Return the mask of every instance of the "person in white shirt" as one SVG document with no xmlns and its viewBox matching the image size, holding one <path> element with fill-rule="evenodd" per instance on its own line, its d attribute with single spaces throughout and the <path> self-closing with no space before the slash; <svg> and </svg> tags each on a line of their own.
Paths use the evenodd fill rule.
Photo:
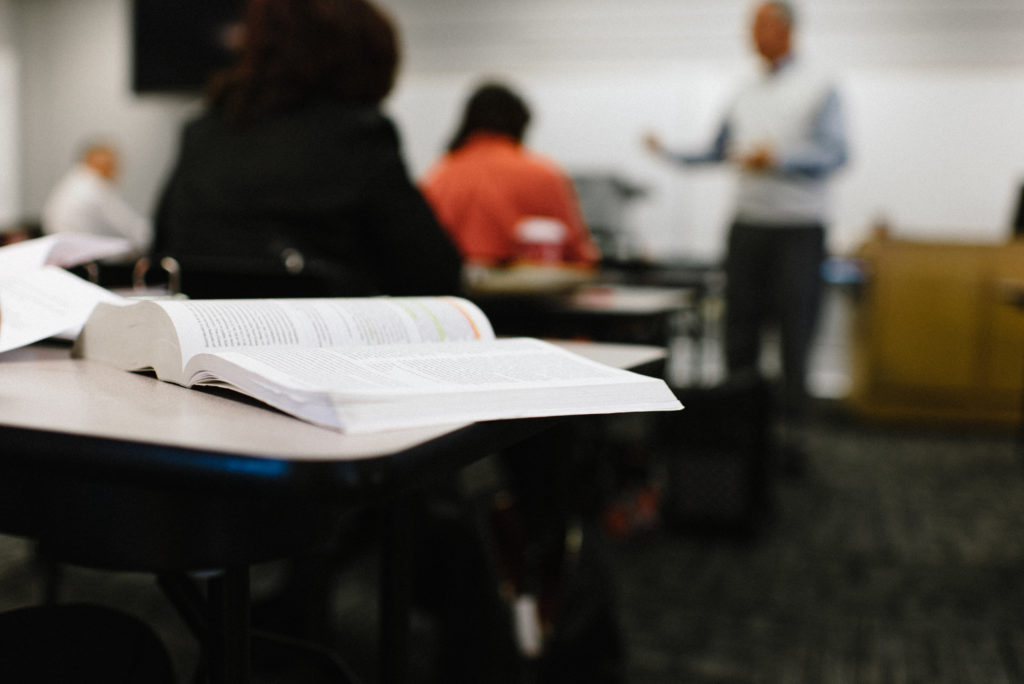
<svg viewBox="0 0 1024 684">
<path fill-rule="evenodd" d="M 725 358 L 731 375 L 758 374 L 762 328 L 767 323 L 776 324 L 781 336 L 783 465 L 797 466 L 802 460 L 800 432 L 807 405 L 807 363 L 822 292 L 820 269 L 824 257 L 830 176 L 847 162 L 848 153 L 839 92 L 832 82 L 793 57 L 792 36 L 796 16 L 790 2 L 761 2 L 756 8 L 752 28 L 753 43 L 765 67 L 759 77 L 738 93 L 722 122 L 711 148 L 693 155 L 668 151 L 655 135 L 647 135 L 646 144 L 655 154 L 673 162 L 686 165 L 725 162 L 734 164 L 738 173 L 736 206 L 726 254 Z"/>
<path fill-rule="evenodd" d="M 74 167 L 56 185 L 45 203 L 42 215 L 42 229 L 45 234 L 68 233 L 80 233 L 127 238 L 139 254 L 146 254 L 152 238 L 152 222 L 138 212 L 119 196 L 115 184 L 119 171 L 118 151 L 110 144 L 102 141 L 87 144 Z"/>
</svg>

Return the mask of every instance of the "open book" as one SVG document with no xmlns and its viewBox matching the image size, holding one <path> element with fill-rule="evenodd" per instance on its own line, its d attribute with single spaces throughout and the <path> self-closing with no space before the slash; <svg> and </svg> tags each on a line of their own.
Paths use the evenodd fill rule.
<svg viewBox="0 0 1024 684">
<path fill-rule="evenodd" d="M 667 410 L 682 408 L 663 380 L 606 366 L 536 339 L 496 339 L 486 316 L 470 301 L 453 297 L 143 301 L 124 306 L 99 304 L 83 328 L 74 348 L 75 356 L 102 361 L 127 370 L 153 370 L 160 379 L 186 386 L 215 386 L 233 389 L 302 419 L 345 432 L 361 432 L 508 418 Z"/>
</svg>

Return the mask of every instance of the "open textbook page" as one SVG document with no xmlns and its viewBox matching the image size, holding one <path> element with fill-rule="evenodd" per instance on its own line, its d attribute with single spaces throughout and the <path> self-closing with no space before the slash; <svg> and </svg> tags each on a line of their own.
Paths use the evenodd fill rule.
<svg viewBox="0 0 1024 684">
<path fill-rule="evenodd" d="M 472 342 L 401 344 L 380 346 L 288 349 L 254 348 L 195 356 L 187 365 L 188 384 L 223 386 L 241 391 L 283 411 L 309 421 L 347 432 L 362 432 L 497 419 L 674 410 L 681 405 L 663 381 L 601 364 L 531 337 Z"/>
<path fill-rule="evenodd" d="M 679 402 L 662 380 L 606 366 L 547 343 L 531 339 L 496 339 L 485 315 L 474 304 L 456 297 L 383 298 L 344 299 L 144 301 L 125 306 L 98 305 L 76 342 L 75 354 L 130 370 L 153 369 L 159 378 L 187 386 L 215 386 L 238 391 L 304 420 L 347 432 L 363 432 L 494 419 L 680 409 Z"/>
<path fill-rule="evenodd" d="M 183 373 L 184 364 L 197 353 L 247 347 L 319 347 L 494 339 L 493 329 L 483 312 L 474 304 L 458 297 L 372 297 L 364 298 L 318 298 L 294 299 L 139 301 L 128 306 L 98 306 L 76 342 L 75 355 L 100 360 L 127 370 L 153 369 L 161 379 L 187 385 L 188 378 Z"/>
</svg>

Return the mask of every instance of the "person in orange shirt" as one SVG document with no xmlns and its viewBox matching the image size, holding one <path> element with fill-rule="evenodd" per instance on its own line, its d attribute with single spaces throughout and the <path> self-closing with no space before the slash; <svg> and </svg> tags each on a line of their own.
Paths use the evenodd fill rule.
<svg viewBox="0 0 1024 684">
<path fill-rule="evenodd" d="M 557 164 L 530 151 L 522 142 L 531 113 L 521 97 L 504 85 L 487 82 L 478 88 L 467 101 L 461 122 L 444 156 L 429 170 L 422 183 L 422 191 L 441 223 L 456 243 L 466 263 L 490 267 L 500 267 L 529 263 L 590 267 L 598 261 L 600 254 L 585 225 L 572 182 Z"/>
</svg>

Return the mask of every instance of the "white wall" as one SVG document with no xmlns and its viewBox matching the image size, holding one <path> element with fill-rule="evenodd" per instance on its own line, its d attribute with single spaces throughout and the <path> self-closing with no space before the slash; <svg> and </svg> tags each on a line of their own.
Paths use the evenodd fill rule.
<svg viewBox="0 0 1024 684">
<path fill-rule="evenodd" d="M 14 223 L 19 219 L 21 210 L 19 194 L 20 186 L 18 132 L 18 62 L 16 53 L 12 43 L 12 14 L 9 0 L 0 0 L 0 225 Z"/>
<path fill-rule="evenodd" d="M 713 256 L 719 252 L 730 205 L 731 178 L 727 171 L 681 170 L 650 160 L 636 144 L 642 130 L 654 128 L 682 148 L 706 144 L 723 106 L 737 84 L 757 67 L 749 51 L 747 29 L 752 3 L 747 0 L 563 0 L 558 3 L 530 0 L 508 5 L 497 0 L 383 0 L 401 20 L 408 46 L 407 75 L 392 106 L 409 138 L 410 161 L 417 170 L 427 165 L 449 132 L 454 110 L 479 74 L 509 75 L 529 96 L 538 116 L 529 141 L 574 169 L 604 168 L 618 171 L 652 188 L 648 199 L 634 207 L 633 225 L 645 235 L 648 252 Z M 836 181 L 832 247 L 839 252 L 857 245 L 877 217 L 887 217 L 901 234 L 916 237 L 998 240 L 1006 235 L 1018 183 L 1024 179 L 1024 2 L 1005 0 L 800 0 L 799 51 L 834 72 L 843 90 L 854 159 Z"/>
<path fill-rule="evenodd" d="M 523 90 L 536 114 L 528 142 L 573 169 L 616 171 L 649 187 L 650 196 L 634 205 L 631 222 L 649 253 L 712 257 L 718 254 L 729 211 L 730 174 L 726 171 L 680 171 L 648 158 L 637 142 L 642 131 L 654 127 L 669 141 L 685 146 L 702 144 L 712 132 L 718 114 L 739 80 L 757 66 L 748 49 L 747 26 L 751 4 L 746 0 L 526 0 L 379 0 L 399 19 L 406 50 L 400 85 L 388 105 L 402 128 L 411 169 L 421 174 L 444 146 L 466 93 L 481 75 L 506 76 Z M 884 214 L 906 235 L 995 240 L 1005 237 L 1018 182 L 1024 179 L 1024 8 L 1020 0 L 803 0 L 800 51 L 834 71 L 844 91 L 854 159 L 836 182 L 832 248 L 843 251 L 860 241 L 874 217 Z M 132 95 L 128 86 L 128 0 L 0 0 L 13 6 L 20 75 L 21 204 L 26 212 L 35 211 L 83 137 L 103 131 L 125 142 L 127 197 L 144 211 L 150 209 L 170 159 L 179 123 L 197 104 L 190 99 Z M 0 110 L 0 153 L 5 138 Z"/>
<path fill-rule="evenodd" d="M 130 8 L 128 0 L 10 0 L 15 8 L 16 43 L 21 63 L 21 101 L 22 179 L 21 198 L 25 215 L 37 215 L 49 190 L 67 169 L 84 141 L 94 137 L 108 137 L 120 142 L 123 169 L 122 190 L 130 202 L 140 210 L 151 211 L 160 183 L 170 162 L 180 121 L 197 107 L 196 99 L 177 96 L 135 96 L 130 89 Z"/>
</svg>

